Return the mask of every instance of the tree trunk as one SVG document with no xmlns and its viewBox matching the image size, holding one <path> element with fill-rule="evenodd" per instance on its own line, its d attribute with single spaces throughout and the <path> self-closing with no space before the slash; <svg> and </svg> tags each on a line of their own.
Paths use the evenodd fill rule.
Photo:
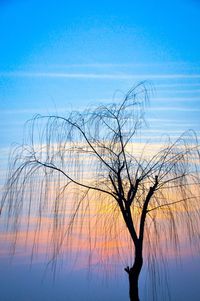
<svg viewBox="0 0 200 301">
<path fill-rule="evenodd" d="M 135 270 L 131 270 L 134 268 L 131 268 L 129 274 L 129 292 L 130 300 L 133 301 L 137 301 L 141 300 L 139 298 L 138 283 L 139 277 L 139 273 L 134 271 Z"/>
<path fill-rule="evenodd" d="M 139 297 L 138 284 L 140 272 L 142 268 L 143 263 L 143 259 L 141 254 L 137 254 L 135 258 L 135 261 L 132 267 L 130 269 L 129 267 L 125 268 L 125 270 L 128 274 L 129 278 L 129 293 L 130 301 L 140 301 Z"/>
</svg>

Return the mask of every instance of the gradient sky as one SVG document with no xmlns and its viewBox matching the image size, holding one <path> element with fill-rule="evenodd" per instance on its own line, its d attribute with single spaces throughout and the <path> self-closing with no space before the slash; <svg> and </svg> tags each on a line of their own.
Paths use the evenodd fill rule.
<svg viewBox="0 0 200 301">
<path fill-rule="evenodd" d="M 198 37 L 200 30 L 200 5 L 199 1 L 184 0 L 180 1 L 99 1 L 39 1 L 9 0 L 0 2 L 0 108 L 2 113 L 0 124 L 1 146 L 6 147 L 12 143 L 20 140 L 23 123 L 34 114 L 69 110 L 73 108 L 80 108 L 92 103 L 111 101 L 115 92 L 119 90 L 126 93 L 136 82 L 143 80 L 149 80 L 155 89 L 155 93 L 151 98 L 151 113 L 150 124 L 155 133 L 165 133 L 171 130 L 176 131 L 176 135 L 189 128 L 199 130 L 200 94 L 200 41 Z"/>
<path fill-rule="evenodd" d="M 84 109 L 87 105 L 112 101 L 115 96 L 116 101 L 137 82 L 147 80 L 152 84 L 154 91 L 151 95 L 147 118 L 149 125 L 145 133 L 146 137 L 155 140 L 163 134 L 169 134 L 175 138 L 187 129 L 200 130 L 200 28 L 200 1 L 191 0 L 147 1 L 142 0 L 138 1 L 129 0 L 119 1 L 78 1 L 0 0 L 0 109 L 1 113 L 0 124 L 0 182 L 3 183 L 3 175 L 6 167 L 9 147 L 14 142 L 21 142 L 24 122 L 35 114 L 57 112 L 61 114 L 72 109 Z M 198 290 L 194 280 L 192 285 Z"/>
</svg>

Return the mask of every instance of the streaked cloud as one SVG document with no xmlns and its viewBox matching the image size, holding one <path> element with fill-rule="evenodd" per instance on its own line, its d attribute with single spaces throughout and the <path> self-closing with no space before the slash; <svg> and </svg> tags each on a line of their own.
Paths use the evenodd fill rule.
<svg viewBox="0 0 200 301">
<path fill-rule="evenodd" d="M 177 111 L 190 112 L 200 112 L 200 108 L 184 107 L 176 107 L 170 106 L 172 107 L 168 106 L 170 107 L 166 106 L 162 106 L 158 107 L 154 107 L 149 109 L 149 110 L 154 111 L 175 111 L 173 112 Z"/>
<path fill-rule="evenodd" d="M 139 74 L 117 73 L 101 73 L 103 74 L 97 73 L 82 73 L 60 72 L 33 72 L 16 71 L 12 72 L 0 72 L 0 76 L 3 77 L 19 77 L 40 78 L 57 78 L 78 79 L 101 79 L 122 80 L 128 80 L 130 79 L 143 80 L 147 78 L 154 79 L 200 79 L 200 73 L 192 74 L 184 74 L 186 73 L 180 74 L 169 74 Z"/>
<path fill-rule="evenodd" d="M 178 102 L 183 102 L 196 101 L 200 101 L 200 94 L 198 98 L 198 96 L 182 97 L 170 97 L 172 96 L 166 97 L 158 97 L 160 96 L 153 97 L 153 99 L 158 101 L 159 99 L 159 101 L 168 102 L 168 103 L 171 102 L 175 103 Z"/>
</svg>

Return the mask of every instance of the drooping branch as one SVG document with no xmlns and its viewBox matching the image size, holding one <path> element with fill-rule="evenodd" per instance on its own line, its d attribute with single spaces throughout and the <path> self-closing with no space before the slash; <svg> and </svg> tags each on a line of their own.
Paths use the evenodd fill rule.
<svg viewBox="0 0 200 301">
<path fill-rule="evenodd" d="M 72 120 L 59 116 L 52 115 L 48 116 L 40 116 L 40 118 L 45 118 L 52 119 L 50 118 L 60 119 L 71 125 L 73 127 L 74 127 L 81 133 L 91 150 L 106 167 L 108 167 L 108 169 L 115 173 L 116 171 L 104 160 L 102 155 L 98 153 L 98 152 L 94 146 L 92 145 L 92 141 L 87 137 L 86 133 L 77 123 L 70 121 Z"/>
<path fill-rule="evenodd" d="M 194 197 L 190 197 L 183 199 L 182 199 L 178 201 L 171 202 L 160 205 L 149 209 L 147 209 L 147 213 L 148 213 L 155 210 L 160 209 L 164 207 L 170 208 L 168 207 L 181 203 L 185 202 L 189 200 L 196 199 L 196 197 L 192 196 Z"/>
<path fill-rule="evenodd" d="M 20 231 L 21 216 L 36 217 L 34 242 L 38 236 L 44 216 L 49 218 L 48 238 L 49 246 L 46 251 L 52 250 L 53 255 L 51 260 L 55 260 L 67 236 L 67 245 L 79 245 L 78 237 L 88 237 L 88 253 L 95 252 L 95 256 L 100 256 L 96 262 L 102 262 L 106 258 L 111 261 L 115 258 L 131 258 L 131 268 L 126 266 L 125 270 L 129 275 L 134 261 L 138 256 L 141 265 L 142 251 L 153 264 L 159 256 L 164 257 L 163 253 L 172 247 L 178 248 L 181 238 L 178 228 L 184 227 L 186 237 L 191 238 L 199 233 L 200 210 L 199 199 L 200 167 L 199 169 L 200 149 L 196 135 L 190 131 L 182 135 L 174 141 L 167 139 L 158 143 L 146 141 L 142 135 L 142 129 L 145 125 L 144 114 L 144 108 L 148 98 L 148 92 L 144 83 L 141 83 L 127 93 L 121 102 L 106 104 L 81 112 L 74 112 L 65 116 L 52 115 L 48 116 L 37 115 L 28 125 L 30 130 L 24 144 L 15 150 L 11 164 L 3 200 L 9 211 L 9 223 L 13 223 L 16 233 Z M 110 241 L 114 246 L 113 256 L 109 256 Z M 138 132 L 139 131 L 140 143 L 138 143 Z M 162 237 L 170 237 L 162 241 Z M 74 230 L 77 235 L 71 235 Z"/>
<path fill-rule="evenodd" d="M 64 171 L 52 164 L 51 165 L 47 163 L 43 163 L 38 160 L 37 160 L 34 162 L 44 167 L 60 172 L 62 174 L 69 180 L 73 183 L 79 186 L 84 188 L 93 190 L 98 191 L 103 193 L 108 194 L 113 197 L 114 195 L 108 191 L 102 189 L 97 187 L 95 187 L 81 183 L 75 180 L 67 174 Z"/>
</svg>

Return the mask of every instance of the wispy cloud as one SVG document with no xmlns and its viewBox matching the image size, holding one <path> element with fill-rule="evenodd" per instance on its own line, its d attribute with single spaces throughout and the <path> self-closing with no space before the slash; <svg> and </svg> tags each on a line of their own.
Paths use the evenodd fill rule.
<svg viewBox="0 0 200 301">
<path fill-rule="evenodd" d="M 174 103 L 179 102 L 187 102 L 187 103 L 192 101 L 195 102 L 193 101 L 198 101 L 199 103 L 200 99 L 200 94 L 198 98 L 198 96 L 182 97 L 163 97 L 155 96 L 153 99 L 157 101 L 168 102 L 168 103 L 170 102 Z"/>
<path fill-rule="evenodd" d="M 116 73 L 81 73 L 59 72 L 28 72 L 19 71 L 15 72 L 0 72 L 0 76 L 3 77 L 19 77 L 40 78 L 56 78 L 77 79 L 101 79 L 120 80 L 124 80 L 135 79 L 139 80 L 150 79 L 200 79 L 200 74 L 146 74 L 138 74 Z"/>
<path fill-rule="evenodd" d="M 47 114 L 59 113 L 57 114 L 68 113 L 72 111 L 65 108 L 67 107 L 60 107 L 54 108 L 56 107 L 51 107 L 47 109 L 37 108 L 17 109 L 7 109 L 1 110 L 3 114 L 9 114 L 7 115 L 14 114 L 30 114 L 34 115 L 39 114 Z M 172 111 L 170 110 L 177 111 L 198 112 L 200 112 L 200 108 L 176 106 L 171 106 L 171 103 L 169 106 L 165 105 L 166 106 L 151 106 L 146 110 L 151 111 Z M 196 101 L 200 100 L 200 98 L 178 98 L 172 98 L 172 100 L 169 96 L 169 98 L 158 98 L 157 100 L 161 101 L 165 101 L 169 103 L 181 102 L 182 101 L 196 100 Z M 149 121 L 160 121 L 158 122 L 165 121 L 171 122 L 175 120 L 166 118 L 167 119 L 151 118 L 150 117 Z M 99 100 L 95 99 L 94 102 L 94 109 L 95 107 L 95 103 L 102 103 L 109 102 L 112 100 L 108 99 Z M 82 106 L 78 106 L 78 111 L 85 110 L 85 106 L 81 107 Z M 180 124 L 180 120 L 178 120 L 177 123 Z M 120 99 L 116 100 L 120 102 Z M 90 108 L 92 108 L 92 105 L 90 105 Z"/>
<path fill-rule="evenodd" d="M 193 88 L 195 87 L 191 86 L 190 89 L 172 89 L 171 91 L 172 86 L 168 86 L 170 87 L 167 89 L 158 89 L 163 92 L 161 93 L 167 93 L 167 94 L 171 93 L 175 94 L 174 93 L 181 95 L 179 94 L 187 94 L 196 93 L 194 94 L 200 93 L 200 89 L 195 89 Z M 184 88 L 184 85 L 183 86 Z M 192 87 L 192 90 L 191 88 Z"/>
<path fill-rule="evenodd" d="M 38 108 L 34 108 L 20 109 L 4 109 L 0 111 L 4 114 L 34 114 L 32 115 L 41 114 L 49 114 L 53 112 L 58 113 L 68 112 L 70 110 L 68 110 L 64 107 L 55 108 L 51 107 L 47 109 Z"/>
<path fill-rule="evenodd" d="M 173 107 L 164 106 L 160 107 L 154 107 L 149 109 L 149 110 L 156 111 L 172 111 L 177 112 L 175 111 L 191 112 L 200 112 L 200 108 L 194 108 L 188 107 L 190 108 L 182 107 Z"/>
<path fill-rule="evenodd" d="M 188 67 L 188 63 L 183 61 L 182 62 L 172 61 L 168 61 L 166 62 L 142 62 L 126 63 L 100 62 L 87 63 L 61 64 L 54 64 L 48 65 L 52 68 L 61 68 L 59 69 L 68 68 L 114 68 L 118 68 L 125 67 L 127 68 L 132 67 L 130 68 L 137 67 L 150 67 L 154 66 L 159 67 L 184 67 L 184 69 Z M 190 62 L 190 67 L 194 65 L 196 69 L 199 64 L 196 61 L 195 65 Z"/>
</svg>

